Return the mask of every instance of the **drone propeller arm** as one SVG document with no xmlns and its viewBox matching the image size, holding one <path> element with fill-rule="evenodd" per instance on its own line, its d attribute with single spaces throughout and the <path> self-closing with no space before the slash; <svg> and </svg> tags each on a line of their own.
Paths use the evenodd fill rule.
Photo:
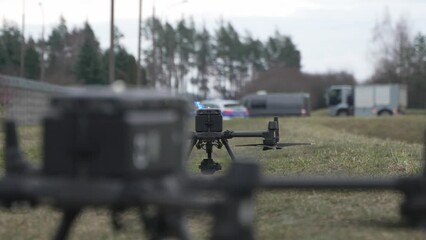
<svg viewBox="0 0 426 240">
<path fill-rule="evenodd" d="M 192 139 L 201 140 L 209 140 L 222 139 L 226 139 L 250 137 L 259 137 L 266 138 L 270 132 L 266 131 L 262 131 L 246 132 L 236 132 L 228 130 L 227 131 L 221 132 L 193 132 L 192 135 Z"/>
<path fill-rule="evenodd" d="M 409 177 L 379 178 L 326 178 L 322 177 L 312 178 L 264 178 L 259 182 L 260 187 L 268 190 L 279 189 L 315 190 L 340 190 L 344 189 L 354 191 L 377 190 L 388 190 L 392 191 L 397 190 L 404 194 L 404 199 L 400 206 L 401 215 L 405 218 L 410 226 L 416 227 L 420 226 L 421 227 L 425 226 L 426 220 L 426 203 L 424 200 L 426 196 L 426 174 L 421 174 L 421 175 Z"/>
<path fill-rule="evenodd" d="M 400 179 L 396 178 L 368 178 L 364 177 L 354 178 L 344 178 L 336 177 L 332 178 L 328 177 L 310 177 L 306 178 L 294 177 L 270 177 L 264 178 L 259 183 L 261 188 L 272 190 L 273 189 L 289 189 L 310 190 L 314 189 L 333 190 L 345 189 L 358 190 L 378 189 L 385 190 L 395 190 L 400 188 Z"/>
<path fill-rule="evenodd" d="M 248 132 L 241 132 L 228 131 L 224 132 L 224 137 L 229 138 L 236 138 L 253 137 L 265 137 L 266 134 L 268 134 L 268 132 L 262 131 L 256 131 L 252 132 L 246 131 Z"/>
<path fill-rule="evenodd" d="M 224 132 L 225 138 L 228 134 L 229 138 L 238 137 L 258 137 L 263 138 L 263 145 L 266 145 L 264 149 L 270 149 L 270 147 L 276 147 L 276 146 L 279 141 L 279 128 L 278 117 L 274 117 L 273 121 L 268 122 L 268 127 L 266 131 L 244 132 L 238 132 L 228 131 Z"/>
</svg>

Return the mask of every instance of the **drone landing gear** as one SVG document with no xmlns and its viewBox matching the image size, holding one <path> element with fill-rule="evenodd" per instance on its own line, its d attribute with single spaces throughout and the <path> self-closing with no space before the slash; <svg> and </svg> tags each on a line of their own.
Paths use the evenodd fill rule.
<svg viewBox="0 0 426 240">
<path fill-rule="evenodd" d="M 210 175 L 215 173 L 217 171 L 222 170 L 222 167 L 220 163 L 214 161 L 212 158 L 213 147 L 215 146 L 219 149 L 221 149 L 224 145 L 226 149 L 233 162 L 235 162 L 236 158 L 227 140 L 228 139 L 223 138 L 215 139 L 207 139 L 209 140 L 193 138 L 190 150 L 188 155 L 188 157 L 194 145 L 197 149 L 205 149 L 205 150 L 207 154 L 207 158 L 203 159 L 199 165 L 199 169 L 200 169 L 202 174 L 206 174 Z"/>
<path fill-rule="evenodd" d="M 200 165 L 199 164 L 199 169 L 200 169 L 202 174 L 210 175 L 215 173 L 217 171 L 221 170 L 222 168 L 221 164 L 217 162 L 210 158 L 206 158 L 208 159 L 203 159 Z"/>
</svg>

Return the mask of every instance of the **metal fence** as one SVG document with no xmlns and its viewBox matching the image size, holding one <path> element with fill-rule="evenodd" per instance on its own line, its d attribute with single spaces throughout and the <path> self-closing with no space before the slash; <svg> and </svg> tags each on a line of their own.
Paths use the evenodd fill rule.
<svg viewBox="0 0 426 240">
<path fill-rule="evenodd" d="M 66 87 L 55 85 L 27 79 L 3 75 L 0 74 L 0 119 L 2 123 L 4 119 L 14 119 L 17 123 L 26 125 L 39 123 L 42 117 L 46 112 L 48 108 L 49 98 L 54 95 L 62 93 L 66 91 Z"/>
</svg>

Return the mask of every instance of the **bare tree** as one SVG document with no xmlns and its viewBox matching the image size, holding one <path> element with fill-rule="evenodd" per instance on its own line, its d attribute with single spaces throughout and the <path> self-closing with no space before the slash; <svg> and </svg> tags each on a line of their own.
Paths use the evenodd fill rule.
<svg viewBox="0 0 426 240">
<path fill-rule="evenodd" d="M 372 53 L 375 63 L 375 72 L 371 79 L 373 82 L 392 83 L 402 83 L 407 84 L 414 67 L 412 62 L 413 50 L 411 31 L 407 19 L 402 16 L 394 25 L 388 10 L 386 10 L 383 18 L 381 21 L 377 22 L 373 29 L 373 36 L 372 40 L 375 47 Z"/>
<path fill-rule="evenodd" d="M 400 17 L 400 19 L 393 24 L 389 12 L 385 10 L 385 15 L 381 21 L 377 22 L 373 30 L 373 36 L 372 40 L 375 47 L 372 53 L 375 63 L 375 69 L 370 81 L 374 83 L 399 83 L 407 85 L 408 89 L 408 101 L 409 107 L 422 108 L 426 107 L 425 95 L 426 87 L 426 72 L 422 69 L 426 69 L 426 44 L 424 34 L 418 33 L 416 37 L 412 36 L 409 23 L 405 17 Z"/>
</svg>

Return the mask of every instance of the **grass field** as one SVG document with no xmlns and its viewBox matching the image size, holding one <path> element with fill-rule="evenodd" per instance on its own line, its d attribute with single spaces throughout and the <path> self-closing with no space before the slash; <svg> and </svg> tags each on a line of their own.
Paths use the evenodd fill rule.
<svg viewBox="0 0 426 240">
<path fill-rule="evenodd" d="M 426 118 L 421 115 L 382 119 L 374 118 L 336 118 L 322 117 L 300 118 L 280 118 L 281 142 L 312 142 L 312 146 L 293 147 L 278 151 L 261 151 L 255 148 L 234 148 L 237 155 L 243 159 L 249 157 L 258 159 L 264 174 L 281 176 L 296 175 L 306 175 L 339 176 L 343 175 L 382 176 L 409 175 L 418 173 L 421 165 L 422 133 L 426 126 Z M 419 230 L 400 228 L 401 222 L 398 206 L 402 197 L 398 193 L 373 191 L 365 192 L 349 192 L 344 190 L 336 192 L 304 191 L 276 191 L 272 192 L 258 191 L 256 199 L 256 239 L 425 239 L 426 233 Z M 35 210 L 24 207 L 0 212 L 0 239 L 47 239 L 52 233 L 59 219 L 59 213 L 47 207 L 39 208 Z M 125 216 L 126 230 L 114 234 L 110 229 L 109 216 L 107 212 L 100 210 L 90 210 L 81 217 L 72 234 L 72 239 L 140 239 L 142 233 L 134 211 L 129 211 Z M 41 158 L 38 148 L 40 132 L 34 128 L 26 128 L 21 131 L 25 151 L 31 159 Z M 264 130 L 269 119 L 258 119 L 225 121 L 224 129 L 241 130 Z M 208 216 L 195 216 L 191 213 L 189 217 L 190 227 L 197 239 L 208 239 L 207 231 L 210 220 Z M 203 151 L 194 151 L 187 166 L 190 174 L 198 174 L 198 164 L 205 155 Z M 224 173 L 229 162 L 225 150 L 215 150 L 213 158 L 224 164 Z M 231 145 L 242 143 L 260 142 L 260 139 L 231 139 Z M 380 130 L 383 127 L 390 131 Z"/>
</svg>

